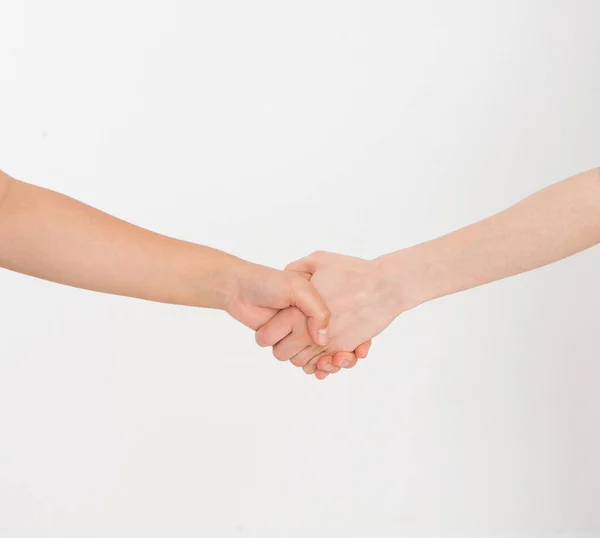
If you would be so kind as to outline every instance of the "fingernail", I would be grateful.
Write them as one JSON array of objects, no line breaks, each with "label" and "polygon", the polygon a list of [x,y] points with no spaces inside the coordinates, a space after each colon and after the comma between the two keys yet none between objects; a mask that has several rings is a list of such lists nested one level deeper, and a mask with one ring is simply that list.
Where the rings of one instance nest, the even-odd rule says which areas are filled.
[{"label": "fingernail", "polygon": [[342,366],[344,368],[349,368],[351,365],[352,364],[350,360],[344,360]]},{"label": "fingernail", "polygon": [[333,365],[329,363],[325,365],[324,365],[323,369],[325,372],[332,373],[334,370],[334,365]]},{"label": "fingernail", "polygon": [[327,329],[319,329],[318,332],[317,338],[319,346],[320,345],[326,345],[327,343],[328,337],[328,333]]}]

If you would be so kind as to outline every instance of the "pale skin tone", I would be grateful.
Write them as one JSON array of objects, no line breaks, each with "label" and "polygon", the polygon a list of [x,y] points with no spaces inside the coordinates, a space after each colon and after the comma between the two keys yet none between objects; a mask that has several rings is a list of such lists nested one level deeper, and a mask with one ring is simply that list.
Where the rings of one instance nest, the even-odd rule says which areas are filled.
[{"label": "pale skin tone", "polygon": [[500,213],[439,238],[371,260],[366,260],[319,251],[288,266],[288,270],[306,272],[312,275],[311,281],[331,310],[328,345],[316,345],[293,324],[301,324],[288,309],[281,311],[257,332],[256,339],[261,346],[274,345],[274,351],[280,360],[289,360],[320,379],[356,364],[356,359],[337,352],[355,347],[379,334],[400,314],[428,301],[551,264],[600,243],[600,167],[577,175],[543,189]]},{"label": "pale skin tone", "polygon": [[[255,331],[262,326],[280,310],[288,307],[303,319],[303,333],[316,342],[328,342],[329,309],[309,281],[306,275],[273,269],[245,261],[215,249],[163,236],[125,222],[61,194],[19,181],[0,171],[0,267],[58,283],[90,290],[160,302],[224,310],[234,318]],[[366,356],[368,345],[357,349],[358,356]],[[355,353],[345,353],[344,360],[356,360]]]}]

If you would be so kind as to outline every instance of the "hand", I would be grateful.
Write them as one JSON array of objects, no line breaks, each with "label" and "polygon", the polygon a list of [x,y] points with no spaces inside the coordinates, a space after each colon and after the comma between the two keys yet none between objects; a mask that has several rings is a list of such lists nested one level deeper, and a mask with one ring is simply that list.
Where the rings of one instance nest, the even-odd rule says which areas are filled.
[{"label": "hand", "polygon": [[328,355],[321,356],[316,362],[314,373],[314,376],[319,380],[323,380],[331,374],[334,374],[338,372],[342,369],[351,369],[357,364],[358,360],[366,358],[371,346],[371,341],[362,344],[356,349],[354,353],[346,352],[339,352],[332,356]]},{"label": "hand", "polygon": [[[311,338],[307,328],[306,316],[297,308],[290,307],[281,311],[278,318],[278,327],[268,336],[274,340],[277,339],[286,342],[273,345],[273,354],[278,360],[287,361],[290,357],[290,349],[301,349],[312,344]],[[336,373],[342,368],[348,369],[356,365],[358,358],[366,358],[371,345],[371,340],[362,344],[353,352],[339,352],[333,357],[322,357],[323,367],[320,372],[315,372],[316,379],[323,380],[331,373]],[[262,339],[268,330],[262,331],[258,330],[256,336],[257,343],[263,347],[273,344],[263,343]],[[299,367],[305,366],[305,362],[300,362],[295,358],[290,362]],[[331,365],[326,365],[324,361],[329,361]],[[307,272],[306,279],[310,276]]]},{"label": "hand", "polygon": [[[235,275],[232,280],[237,283],[233,288],[233,292],[226,303],[225,310],[233,317],[247,326],[255,330],[262,326],[279,312],[285,304],[286,319],[293,324],[296,332],[302,335],[310,343],[315,337],[320,345],[327,343],[327,323],[329,319],[329,311],[319,295],[309,282],[310,274],[281,271],[248,263],[238,259],[237,262],[231,262],[228,267],[235,267],[234,271],[223,271]],[[359,358],[366,358],[370,345],[370,341],[365,345],[359,346],[355,353],[338,353],[335,358],[347,368],[354,366]],[[320,372],[316,377],[324,380],[329,372]]]},{"label": "hand", "polygon": [[[257,332],[257,341],[262,345],[273,345],[276,356],[281,360],[290,360],[297,365],[301,365],[306,373],[314,373],[319,359],[343,351],[357,349],[362,342],[366,343],[385,329],[404,309],[399,299],[400,295],[394,287],[392,280],[385,278],[381,265],[377,259],[371,261],[325,252],[318,252],[287,266],[287,270],[312,274],[311,283],[319,293],[331,310],[331,318],[329,328],[329,341],[327,345],[316,345],[306,338],[297,338],[293,331],[290,335],[288,314],[285,310],[276,315]],[[328,362],[324,358],[323,367]]]},{"label": "hand", "polygon": [[301,317],[308,338],[316,345],[325,345],[328,340],[328,326],[330,313],[325,303],[306,276],[297,273],[278,270],[238,260],[230,271],[233,275],[233,288],[225,304],[225,309],[233,318],[256,331],[281,310],[293,306],[297,316]]}]

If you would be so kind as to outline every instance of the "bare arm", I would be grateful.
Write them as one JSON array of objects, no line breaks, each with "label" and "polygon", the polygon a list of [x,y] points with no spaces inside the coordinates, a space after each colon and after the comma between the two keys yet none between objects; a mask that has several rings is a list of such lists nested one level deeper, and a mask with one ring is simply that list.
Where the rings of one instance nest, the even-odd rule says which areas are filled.
[{"label": "bare arm", "polygon": [[319,252],[289,265],[290,270],[307,272],[313,275],[312,282],[332,311],[329,345],[317,347],[305,339],[293,347],[279,337],[286,312],[281,312],[260,329],[256,337],[262,345],[276,345],[292,356],[283,355],[302,365],[307,373],[313,373],[318,363],[321,376],[338,371],[343,358],[331,360],[330,355],[356,346],[380,333],[401,313],[430,300],[547,265],[600,243],[600,169],[593,169],[541,190],[500,213],[434,240],[369,261],[335,254]]},{"label": "bare arm", "polygon": [[4,196],[0,211],[0,266],[11,270],[71,286],[169,303],[222,308],[226,300],[231,268],[235,266],[235,258],[219,251],[165,237],[127,223],[63,195],[18,181],[3,174]]},{"label": "bare arm", "polygon": [[91,290],[168,303],[223,309],[247,326],[257,329],[279,309],[292,305],[298,306],[308,316],[312,337],[322,340],[328,319],[328,310],[319,296],[305,278],[250,263],[215,249],[163,236],[125,222],[61,194],[21,182],[0,172],[0,267],[59,283]]},{"label": "bare arm", "polygon": [[[600,168],[585,172],[543,189],[500,213],[444,236],[411,248],[384,256],[380,260],[383,278],[398,284],[395,288],[399,301],[406,307],[411,307],[426,301],[534,269],[560,260],[600,243]],[[407,282],[400,282],[401,277],[408,277]]]}]

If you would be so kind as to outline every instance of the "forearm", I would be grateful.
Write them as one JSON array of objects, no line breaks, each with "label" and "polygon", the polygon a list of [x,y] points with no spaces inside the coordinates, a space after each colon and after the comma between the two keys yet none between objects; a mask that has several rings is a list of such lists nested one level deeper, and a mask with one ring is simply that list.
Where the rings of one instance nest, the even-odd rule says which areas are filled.
[{"label": "forearm", "polygon": [[135,297],[160,302],[217,308],[224,308],[237,272],[244,262],[220,251],[156,234],[118,219],[63,195],[11,179],[0,171],[0,267],[63,284],[108,293]]},{"label": "forearm", "polygon": [[[543,189],[508,209],[484,220],[444,236],[408,249],[387,255],[379,259],[385,278],[395,279],[409,308],[435,298],[478,286],[552,263],[600,243],[600,169],[593,169]],[[399,281],[405,276],[405,284]]]}]

